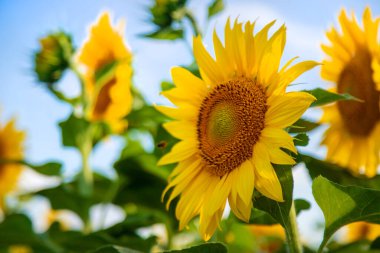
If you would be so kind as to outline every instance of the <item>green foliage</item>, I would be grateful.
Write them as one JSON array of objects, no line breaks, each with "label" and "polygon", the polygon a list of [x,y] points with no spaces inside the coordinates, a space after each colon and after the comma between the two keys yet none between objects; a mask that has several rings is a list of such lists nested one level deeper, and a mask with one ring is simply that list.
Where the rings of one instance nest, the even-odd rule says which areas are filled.
[{"label": "green foliage", "polygon": [[89,122],[82,118],[78,118],[73,114],[69,116],[67,120],[60,122],[59,125],[61,129],[62,139],[62,144],[67,147],[80,147],[83,142],[84,142],[86,133],[86,130],[89,126]]},{"label": "green foliage", "polygon": [[164,40],[174,40],[183,38],[183,30],[181,29],[175,29],[170,27],[166,27],[168,28],[161,29],[151,33],[145,34],[144,36],[148,38]]},{"label": "green foliage", "polygon": [[297,215],[301,213],[302,211],[306,211],[310,209],[311,208],[311,204],[307,201],[303,199],[298,199],[294,200],[296,212]]},{"label": "green foliage", "polygon": [[117,246],[104,246],[92,252],[95,253],[142,253],[142,252],[126,248]]},{"label": "green foliage", "polygon": [[60,176],[62,167],[62,164],[58,162],[54,161],[52,161],[47,163],[38,165],[29,163],[30,162],[23,162],[23,164],[24,164],[35,171],[41,174],[48,176]]},{"label": "green foliage", "polygon": [[331,92],[320,88],[315,88],[317,89],[309,90],[305,90],[305,92],[307,92],[314,96],[317,100],[312,103],[310,107],[315,107],[324,105],[332,103],[337,101],[348,100],[352,100],[361,101],[349,94],[340,94]]},{"label": "green foliage", "polygon": [[206,243],[204,244],[203,244],[180,250],[177,250],[165,251],[165,253],[227,253],[227,247],[220,243]]},{"label": "green foliage", "polygon": [[49,200],[51,204],[53,209],[57,210],[61,210],[66,209],[71,210],[84,220],[88,219],[89,215],[88,210],[91,205],[90,201],[85,197],[80,195],[75,187],[71,184],[63,184],[53,188],[47,189],[37,192],[37,194],[45,197]]},{"label": "green foliage", "polygon": [[36,234],[33,229],[32,224],[29,218],[24,215],[18,214],[14,214],[7,217],[0,225],[0,246],[27,245],[37,252],[45,253],[54,252],[60,252],[60,247],[56,245],[50,241],[43,235]]},{"label": "green foliage", "polygon": [[269,225],[278,224],[278,221],[273,218],[268,212],[263,211],[256,208],[253,208],[251,212],[250,221],[249,219],[249,224],[265,225]]},{"label": "green foliage", "polygon": [[294,144],[297,146],[307,146],[309,142],[309,138],[307,134],[305,133],[301,133],[297,134],[294,138]]},{"label": "green foliage", "polygon": [[330,253],[380,253],[380,251],[378,250],[376,250],[370,249],[370,245],[368,241],[364,240],[359,240],[361,241],[357,241],[343,245],[339,244],[335,244],[333,243],[328,245],[329,250],[327,251]]},{"label": "green foliage", "polygon": [[312,121],[301,118],[290,127],[288,132],[290,133],[294,133],[298,134],[299,133],[303,133],[308,132],[313,130],[319,126],[319,123],[313,122]]},{"label": "green foliage", "polygon": [[185,8],[187,0],[156,0],[154,5],[150,8],[150,12],[152,16],[152,22],[159,28],[155,31],[144,35],[146,37],[156,39],[170,40],[174,40],[183,38],[183,29],[178,27],[186,13]]},{"label": "green foliage", "polygon": [[325,218],[325,228],[324,237],[319,249],[320,253],[332,235],[342,226],[358,221],[364,221],[376,223],[380,223],[380,197],[380,191],[371,189],[363,188],[356,186],[343,186],[332,182],[320,176],[313,181],[313,194],[316,201],[322,210]]},{"label": "green foliage", "polygon": [[309,172],[310,176],[314,179],[321,175],[329,180],[339,184],[348,186],[349,185],[355,185],[367,188],[370,188],[380,190],[380,176],[376,176],[372,178],[354,176],[348,172],[348,170],[332,163],[314,158],[310,156],[299,154],[300,158],[305,164]]},{"label": "green foliage", "polygon": [[209,5],[208,10],[208,18],[210,18],[214,16],[223,11],[224,7],[224,3],[223,0],[213,0],[211,4]]}]

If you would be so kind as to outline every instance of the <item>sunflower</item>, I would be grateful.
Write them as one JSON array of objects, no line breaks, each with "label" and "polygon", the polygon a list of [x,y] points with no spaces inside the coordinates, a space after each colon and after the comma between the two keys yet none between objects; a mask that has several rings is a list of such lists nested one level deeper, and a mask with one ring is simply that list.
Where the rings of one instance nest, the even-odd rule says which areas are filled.
[{"label": "sunflower", "polygon": [[283,227],[279,224],[274,224],[276,225],[250,225],[248,226],[253,235],[255,236],[256,240],[259,250],[259,252],[278,252],[279,250],[283,245],[285,240],[285,231]]},{"label": "sunflower", "polygon": [[179,228],[183,229],[192,218],[200,214],[200,232],[204,240],[209,240],[218,225],[224,210],[227,198],[233,213],[244,222],[249,220],[252,204],[252,195],[255,188],[264,195],[279,202],[283,201],[282,188],[272,164],[295,164],[294,160],[281,148],[296,152],[292,137],[284,129],[294,123],[316,98],[304,92],[285,92],[286,87],[300,75],[318,64],[312,61],[305,61],[290,67],[294,58],[278,71],[286,39],[286,29],[284,25],[268,38],[268,31],[275,22],[270,23],[254,35],[254,23],[241,23],[236,20],[232,29],[228,20],[225,29],[225,45],[222,44],[215,31],[213,38],[216,60],[212,58],[203,45],[200,37],[194,38],[193,45],[194,55],[198,64],[202,79],[197,77],[184,68],[176,67],[172,69],[172,76],[176,87],[162,94],[178,107],[157,106],[158,110],[176,120],[163,124],[166,130],[181,141],[174,146],[171,151],[160,159],[159,165],[178,163],[171,175],[163,196],[172,189],[167,205],[176,197],[180,195],[176,210],[176,216],[179,220]]},{"label": "sunflower", "polygon": [[347,240],[350,242],[366,239],[371,241],[376,239],[376,238],[380,236],[380,225],[378,224],[373,224],[365,222],[354,222],[356,223],[349,224],[347,227]]},{"label": "sunflower", "polygon": [[122,119],[131,111],[132,98],[130,89],[132,72],[131,61],[132,56],[130,51],[125,44],[123,38],[123,22],[118,23],[118,29],[112,27],[109,13],[105,12],[100,17],[98,21],[91,29],[89,38],[80,51],[78,57],[78,62],[85,67],[85,71],[84,76],[86,93],[89,101],[87,113],[88,119],[92,121],[103,121],[109,124],[114,131],[122,131],[126,126],[126,121]]},{"label": "sunflower", "polygon": [[323,62],[320,75],[325,79],[332,82],[337,86],[332,89],[338,93],[348,93],[362,101],[340,101],[333,105],[324,108],[324,114],[321,121],[330,125],[324,136],[322,144],[327,145],[327,159],[347,168],[355,175],[364,174],[369,177],[375,176],[379,165],[380,145],[380,113],[379,105],[380,71],[380,47],[377,36],[380,18],[372,19],[370,9],[366,8],[363,15],[363,27],[359,26],[353,13],[350,19],[344,9],[340,12],[339,19],[342,31],[340,35],[334,27],[326,33],[331,45],[322,45],[323,51],[327,54],[327,58]]},{"label": "sunflower", "polygon": [[16,129],[15,124],[15,120],[12,120],[4,125],[0,125],[0,158],[3,162],[0,163],[0,208],[2,208],[2,204],[5,196],[9,193],[15,189],[17,182],[22,170],[23,166],[17,163],[9,162],[19,160],[23,158],[24,148],[24,143],[25,133]]}]

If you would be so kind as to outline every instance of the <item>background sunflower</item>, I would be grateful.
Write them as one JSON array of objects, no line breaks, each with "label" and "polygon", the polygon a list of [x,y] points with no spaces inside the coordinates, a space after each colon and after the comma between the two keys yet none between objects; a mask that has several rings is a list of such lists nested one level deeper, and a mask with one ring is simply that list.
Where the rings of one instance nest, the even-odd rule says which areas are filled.
[{"label": "background sunflower", "polygon": [[322,44],[322,48],[328,57],[323,62],[320,75],[325,79],[332,82],[336,85],[333,90],[339,93],[349,93],[361,101],[340,101],[335,104],[324,109],[324,114],[321,121],[330,124],[322,143],[328,147],[327,159],[349,169],[354,174],[358,175],[363,174],[369,177],[375,176],[379,165],[380,153],[380,92],[377,88],[378,84],[375,77],[379,75],[378,68],[380,44],[378,38],[379,23],[380,19],[371,17],[370,9],[366,8],[363,14],[363,26],[359,25],[353,13],[349,19],[344,8],[340,13],[339,18],[341,33],[335,27],[326,33],[331,45]]}]

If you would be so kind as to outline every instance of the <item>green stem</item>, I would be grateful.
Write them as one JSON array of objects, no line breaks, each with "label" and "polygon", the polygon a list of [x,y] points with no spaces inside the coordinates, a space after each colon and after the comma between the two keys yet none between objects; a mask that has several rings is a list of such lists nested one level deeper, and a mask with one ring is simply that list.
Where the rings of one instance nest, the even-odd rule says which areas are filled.
[{"label": "green stem", "polygon": [[195,36],[201,35],[202,37],[202,34],[201,29],[200,29],[196,20],[193,14],[190,10],[186,9],[185,12],[185,16],[190,22]]},{"label": "green stem", "polygon": [[[84,137],[80,147],[79,148],[82,160],[82,170],[80,176],[79,184],[79,188],[80,194],[88,199],[92,196],[93,192],[93,173],[90,166],[89,162],[89,158],[92,151],[92,142],[91,125],[86,131],[83,137]],[[91,225],[89,209],[86,216],[84,220],[84,233],[91,233]]]},{"label": "green stem", "polygon": [[167,248],[168,250],[172,249],[173,243],[172,238],[173,240],[174,231],[173,233],[172,225],[168,217],[165,223],[167,234],[167,240],[168,238],[167,244]]},{"label": "green stem", "polygon": [[92,128],[90,124],[85,131],[83,135],[82,143],[80,143],[79,150],[81,155],[82,161],[82,185],[81,189],[85,196],[89,196],[92,194],[93,182],[93,175],[89,162],[89,158],[92,151],[93,142],[92,137]]},{"label": "green stem", "polygon": [[289,250],[290,253],[301,253],[303,252],[302,247],[302,245],[300,241],[297,223],[296,218],[296,214],[294,202],[293,200],[289,215],[290,226],[288,230],[286,232],[286,237]]}]

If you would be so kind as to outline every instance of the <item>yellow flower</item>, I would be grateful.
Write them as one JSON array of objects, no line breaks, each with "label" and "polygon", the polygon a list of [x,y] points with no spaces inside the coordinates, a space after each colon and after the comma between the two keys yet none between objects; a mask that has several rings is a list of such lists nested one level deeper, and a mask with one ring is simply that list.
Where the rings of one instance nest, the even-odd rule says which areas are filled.
[{"label": "yellow flower", "polygon": [[279,224],[275,224],[277,225],[250,225],[249,228],[250,230],[254,235],[257,241],[258,246],[260,250],[260,252],[276,252],[281,248],[284,243],[285,239],[286,238],[284,228]]},{"label": "yellow flower", "polygon": [[15,189],[19,176],[22,170],[23,166],[17,163],[8,163],[5,161],[15,161],[23,159],[24,151],[24,143],[25,133],[16,129],[15,124],[15,120],[12,120],[4,125],[0,125],[0,158],[4,163],[0,163],[0,209],[2,206],[2,201],[7,194]]},{"label": "yellow flower", "polygon": [[350,242],[366,239],[371,241],[376,239],[376,238],[380,236],[380,225],[376,224],[373,224],[365,222],[358,222],[350,224],[347,227],[347,240]]},{"label": "yellow flower", "polygon": [[272,164],[295,164],[294,160],[286,153],[281,150],[282,147],[297,153],[292,137],[283,129],[293,124],[316,98],[304,92],[285,92],[286,87],[305,71],[315,66],[315,62],[310,61],[302,62],[290,67],[294,58],[279,70],[280,62],[286,39],[286,28],[283,26],[268,39],[268,31],[274,22],[270,23],[255,35],[253,33],[255,23],[240,23],[236,20],[232,29],[228,20],[225,29],[225,46],[214,32],[214,42],[216,61],[212,58],[203,45],[200,37],[194,38],[193,44],[194,52],[202,78],[198,78],[184,68],[176,67],[172,69],[172,76],[176,87],[162,93],[178,107],[157,106],[157,110],[176,120],[163,125],[175,137],[181,140],[170,152],[161,158],[159,165],[178,163],[171,175],[163,197],[168,190],[172,189],[167,205],[176,197],[181,195],[176,210],[176,216],[179,220],[179,226],[182,230],[194,216],[200,214],[200,231],[204,240],[209,240],[219,224],[227,199],[232,210],[237,217],[245,221],[249,220],[252,203],[252,195],[255,188],[264,195],[276,201],[283,201],[282,189]]},{"label": "yellow flower", "polygon": [[19,245],[14,245],[9,247],[9,252],[12,253],[32,253],[33,251],[29,246]]},{"label": "yellow flower", "polygon": [[284,229],[281,225],[277,224],[275,225],[250,225],[249,227],[252,233],[257,237],[274,237],[279,238],[283,240],[285,240],[285,233]]},{"label": "yellow flower", "polygon": [[380,112],[379,105],[380,63],[380,47],[377,36],[380,18],[372,20],[370,10],[366,8],[363,15],[363,27],[359,26],[353,13],[350,19],[346,14],[345,10],[340,11],[339,20],[342,32],[339,34],[335,27],[326,33],[331,45],[321,45],[328,58],[323,61],[321,72],[323,78],[336,84],[335,91],[339,93],[348,93],[363,101],[340,101],[333,105],[324,108],[324,114],[321,121],[331,124],[326,132],[322,143],[328,147],[327,159],[347,168],[355,175],[364,173],[367,177],[373,177],[376,173],[379,164],[380,146]]},{"label": "yellow flower", "polygon": [[[130,89],[132,72],[131,61],[132,56],[130,51],[125,44],[123,38],[123,22],[118,23],[118,28],[112,28],[109,13],[105,12],[101,16],[96,24],[92,26],[89,38],[80,51],[78,58],[79,63],[86,67],[85,74],[85,87],[89,102],[87,114],[90,121],[103,121],[109,124],[113,130],[118,132],[122,130],[126,127],[126,121],[122,119],[130,112],[132,103],[132,97]],[[103,72],[102,78],[98,77]]]}]

